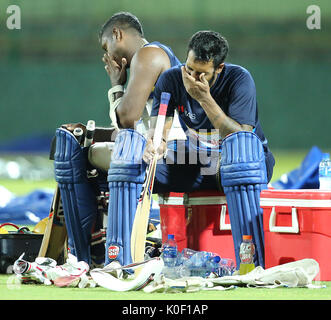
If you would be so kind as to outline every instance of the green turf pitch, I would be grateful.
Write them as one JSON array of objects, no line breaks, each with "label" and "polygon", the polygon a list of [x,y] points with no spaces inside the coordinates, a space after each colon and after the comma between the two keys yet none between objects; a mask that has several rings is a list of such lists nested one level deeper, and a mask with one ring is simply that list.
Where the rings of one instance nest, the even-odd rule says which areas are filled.
[{"label": "green turf pitch", "polygon": [[[282,174],[290,171],[298,167],[308,151],[273,151],[276,160],[276,164],[274,170],[272,181],[279,179]],[[6,188],[10,191],[16,195],[24,195],[36,189],[43,188],[48,188],[55,189],[56,184],[54,179],[36,181],[32,181],[19,179],[0,179],[0,185]]]},{"label": "green turf pitch", "polygon": [[3,300],[331,300],[331,282],[316,282],[316,284],[321,284],[326,285],[326,288],[313,289],[303,288],[286,288],[264,289],[248,288],[238,287],[234,290],[220,291],[202,291],[191,293],[157,293],[149,294],[142,291],[120,292],[113,292],[102,287],[90,288],[59,288],[54,286],[50,286],[29,284],[22,285],[16,282],[14,275],[0,275],[0,299]]}]

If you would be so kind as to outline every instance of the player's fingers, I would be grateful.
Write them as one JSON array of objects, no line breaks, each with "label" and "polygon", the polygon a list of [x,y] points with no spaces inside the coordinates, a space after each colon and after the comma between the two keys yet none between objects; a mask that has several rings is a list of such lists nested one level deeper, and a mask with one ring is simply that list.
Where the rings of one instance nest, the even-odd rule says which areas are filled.
[{"label": "player's fingers", "polygon": [[146,163],[149,163],[152,159],[155,154],[155,150],[153,144],[152,139],[149,139],[146,145],[144,155],[143,153],[143,158]]},{"label": "player's fingers", "polygon": [[104,54],[102,58],[102,60],[105,64],[109,64],[109,60],[110,62],[109,57],[107,54]]},{"label": "player's fingers", "polygon": [[188,75],[188,74],[184,66],[182,66],[181,69],[183,79],[186,79]]},{"label": "player's fingers", "polygon": [[108,74],[112,73],[111,72],[111,71],[108,65],[105,65],[105,69]]},{"label": "player's fingers", "polygon": [[205,73],[201,73],[199,77],[200,80],[202,84],[207,85],[208,85],[208,82],[205,77]]},{"label": "player's fingers", "polygon": [[113,59],[112,58],[109,62],[110,67],[111,67],[115,69],[120,69],[121,68],[119,64]]},{"label": "player's fingers", "polygon": [[155,152],[149,152],[146,150],[143,155],[143,160],[147,163],[151,162],[155,154]]},{"label": "player's fingers", "polygon": [[195,78],[188,73],[185,68],[186,67],[182,67],[183,82],[184,80],[185,82],[191,84],[189,85],[194,85],[196,82]]}]

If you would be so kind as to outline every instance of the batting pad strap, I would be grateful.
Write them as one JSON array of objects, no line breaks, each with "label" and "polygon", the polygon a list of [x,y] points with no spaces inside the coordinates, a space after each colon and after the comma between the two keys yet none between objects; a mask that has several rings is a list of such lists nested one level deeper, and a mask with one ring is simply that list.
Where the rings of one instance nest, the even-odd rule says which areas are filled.
[{"label": "batting pad strap", "polygon": [[115,86],[108,91],[109,109],[109,116],[113,126],[117,129],[119,129],[117,122],[117,119],[116,110],[120,103],[121,103],[122,97],[119,98],[115,100],[114,98],[114,94],[117,92],[124,92],[124,90],[123,86]]},{"label": "batting pad strap", "polygon": [[124,86],[120,85],[117,85],[108,90],[108,96],[109,100],[113,102],[114,100],[115,102],[115,100],[113,95],[118,92],[124,92]]},{"label": "batting pad strap", "polygon": [[267,174],[264,153],[262,143],[255,133],[243,131],[241,132],[237,132],[230,135],[225,138],[222,143],[221,162],[221,179],[223,187],[252,184],[267,184]]},{"label": "batting pad strap", "polygon": [[81,170],[82,167],[86,167],[87,161],[86,157],[82,157],[82,150],[78,142],[74,136],[68,131],[64,129],[60,128],[56,130],[56,149],[54,156],[54,160],[55,178],[57,182],[62,183],[79,183],[83,182],[87,180],[86,174],[87,173]]}]

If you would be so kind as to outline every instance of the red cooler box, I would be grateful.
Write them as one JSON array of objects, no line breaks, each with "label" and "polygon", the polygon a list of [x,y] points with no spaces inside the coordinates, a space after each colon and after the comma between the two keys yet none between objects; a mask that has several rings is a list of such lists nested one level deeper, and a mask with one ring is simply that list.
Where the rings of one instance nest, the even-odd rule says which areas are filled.
[{"label": "red cooler box", "polygon": [[327,281],[331,280],[331,191],[324,191],[313,189],[289,190],[282,190],[270,189],[262,191],[261,196],[261,207],[264,211],[263,217],[265,237],[265,267],[267,268],[281,264],[306,258],[313,258],[319,263],[320,271],[315,280]]},{"label": "red cooler box", "polygon": [[158,195],[160,211],[160,221],[162,236],[162,244],[167,240],[167,234],[174,234],[176,242],[177,242],[178,250],[182,251],[181,250],[188,247],[186,230],[187,220],[186,212],[184,204],[184,193],[172,193],[162,194]]},{"label": "red cooler box", "polygon": [[181,250],[185,247],[200,251],[208,251],[216,253],[225,258],[230,258],[235,262],[234,244],[232,238],[231,227],[226,202],[225,194],[215,191],[200,191],[186,194],[171,193],[166,195],[159,195],[160,214],[162,235],[162,240],[165,241],[168,234],[174,233],[178,244],[178,249]]}]

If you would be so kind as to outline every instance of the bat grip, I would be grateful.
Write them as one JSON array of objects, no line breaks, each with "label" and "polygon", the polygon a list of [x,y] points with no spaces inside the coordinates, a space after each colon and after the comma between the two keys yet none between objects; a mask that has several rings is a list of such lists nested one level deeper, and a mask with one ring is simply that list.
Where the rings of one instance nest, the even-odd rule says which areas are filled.
[{"label": "bat grip", "polygon": [[91,145],[93,141],[93,138],[95,130],[95,122],[93,120],[89,120],[86,127],[86,134],[84,142],[84,147],[87,147]]},{"label": "bat grip", "polygon": [[168,106],[170,100],[171,94],[167,92],[162,92],[161,95],[160,104],[163,104]]},{"label": "bat grip", "polygon": [[75,136],[79,144],[81,144],[83,136],[83,129],[82,129],[78,127],[79,128],[75,128],[73,132],[74,136]]}]

